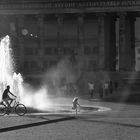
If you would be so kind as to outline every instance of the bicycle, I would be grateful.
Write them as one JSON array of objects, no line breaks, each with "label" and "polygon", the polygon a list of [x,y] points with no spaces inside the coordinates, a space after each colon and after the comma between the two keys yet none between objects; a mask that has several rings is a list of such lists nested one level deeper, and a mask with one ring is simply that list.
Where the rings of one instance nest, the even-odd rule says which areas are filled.
[{"label": "bicycle", "polygon": [[15,100],[17,99],[13,99],[13,106],[8,107],[4,102],[3,100],[0,104],[0,116],[4,116],[5,114],[9,115],[10,113],[15,112],[17,115],[22,116],[26,114],[27,113],[27,109],[25,105],[20,103]]}]

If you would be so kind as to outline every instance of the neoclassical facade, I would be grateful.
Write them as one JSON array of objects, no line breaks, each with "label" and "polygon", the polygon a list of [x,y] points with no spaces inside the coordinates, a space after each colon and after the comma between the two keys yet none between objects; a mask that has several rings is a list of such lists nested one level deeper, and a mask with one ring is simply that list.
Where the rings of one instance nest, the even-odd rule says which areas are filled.
[{"label": "neoclassical facade", "polygon": [[[0,24],[0,33],[1,37],[7,34],[11,36],[12,40],[12,44],[16,58],[19,70],[25,73],[35,72],[41,72],[45,71],[56,64],[63,59],[66,58],[75,63],[83,62],[83,67],[85,71],[101,71],[99,70],[108,71],[135,71],[135,22],[137,17],[139,17],[140,2],[137,0],[88,0],[41,0],[21,0],[20,2],[17,0],[7,0],[0,3],[0,15],[1,19]],[[118,23],[119,29],[116,28],[116,23]],[[118,69],[115,67],[118,66]]]}]

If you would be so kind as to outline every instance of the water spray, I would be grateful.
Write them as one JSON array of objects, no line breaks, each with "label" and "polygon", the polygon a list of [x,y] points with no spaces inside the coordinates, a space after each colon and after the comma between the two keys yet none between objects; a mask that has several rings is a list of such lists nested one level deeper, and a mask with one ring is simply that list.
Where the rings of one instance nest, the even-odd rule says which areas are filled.
[{"label": "water spray", "polygon": [[24,83],[22,75],[19,73],[17,74],[15,70],[15,66],[13,57],[12,52],[11,44],[10,42],[10,38],[8,35],[1,39],[0,44],[0,74],[0,92],[2,97],[2,94],[7,85],[10,85],[11,89],[11,93],[12,92],[18,97],[20,102],[25,104],[27,106],[39,109],[44,109],[47,107],[49,107],[49,103],[50,103],[47,99],[47,91],[46,87],[41,87],[38,91],[34,91],[31,87],[27,87],[27,85],[28,84]]}]

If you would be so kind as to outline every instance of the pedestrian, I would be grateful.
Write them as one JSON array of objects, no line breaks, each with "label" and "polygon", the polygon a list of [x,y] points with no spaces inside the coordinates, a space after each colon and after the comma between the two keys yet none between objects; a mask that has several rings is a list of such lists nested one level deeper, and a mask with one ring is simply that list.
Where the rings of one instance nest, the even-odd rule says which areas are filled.
[{"label": "pedestrian", "polygon": [[113,82],[111,80],[109,83],[109,91],[111,95],[113,92]]},{"label": "pedestrian", "polygon": [[108,94],[109,86],[108,82],[105,82],[104,85],[104,95],[107,96]]},{"label": "pedestrian", "polygon": [[93,98],[94,90],[95,90],[94,83],[93,82],[89,82],[88,84],[89,92],[90,97]]},{"label": "pedestrian", "polygon": [[103,97],[103,84],[101,82],[99,85],[99,95],[102,100]]},{"label": "pedestrian", "polygon": [[118,87],[118,83],[117,79],[114,83],[115,89],[119,88]]}]

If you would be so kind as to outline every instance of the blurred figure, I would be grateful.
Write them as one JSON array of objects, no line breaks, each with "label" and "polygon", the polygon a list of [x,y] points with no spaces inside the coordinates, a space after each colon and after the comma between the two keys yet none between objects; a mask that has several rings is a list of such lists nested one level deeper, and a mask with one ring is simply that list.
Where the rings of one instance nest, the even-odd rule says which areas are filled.
[{"label": "blurred figure", "polygon": [[93,98],[94,91],[95,87],[94,89],[94,83],[93,82],[89,82],[88,84],[89,92],[90,97]]},{"label": "blurred figure", "polygon": [[113,82],[111,80],[109,83],[109,91],[111,95],[113,92]]},{"label": "blurred figure", "polygon": [[118,81],[115,81],[114,83],[115,89],[118,89]]},{"label": "blurred figure", "polygon": [[108,82],[105,82],[104,85],[104,95],[107,96],[109,91],[109,86]]},{"label": "blurred figure", "polygon": [[103,97],[103,84],[101,82],[99,85],[99,95],[102,100]]},{"label": "blurred figure", "polygon": [[78,100],[80,98],[76,97],[75,97],[72,102],[73,104],[72,109],[76,109],[77,111],[77,105],[79,105]]}]

